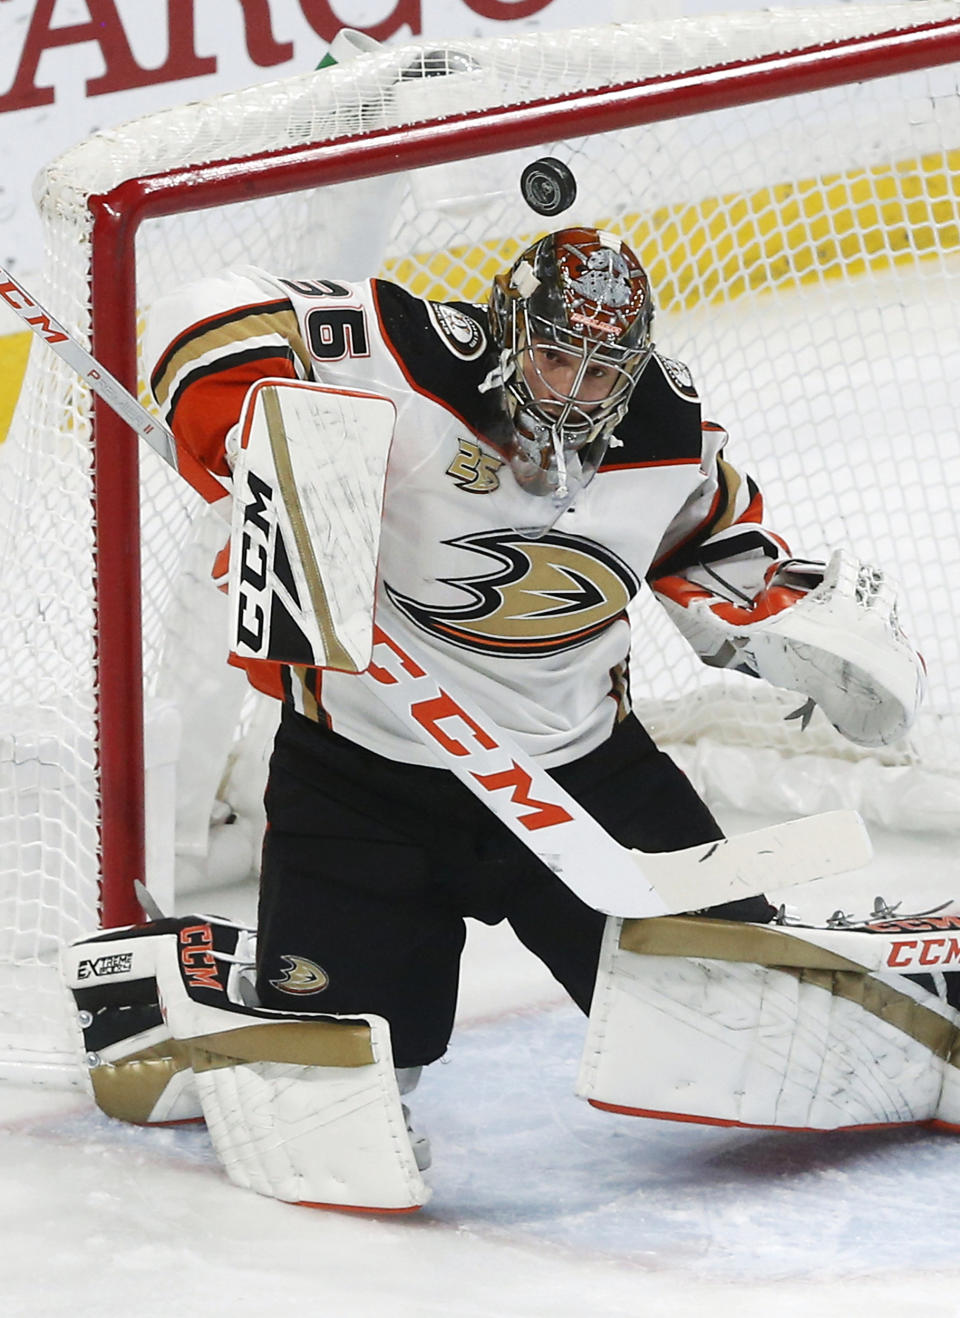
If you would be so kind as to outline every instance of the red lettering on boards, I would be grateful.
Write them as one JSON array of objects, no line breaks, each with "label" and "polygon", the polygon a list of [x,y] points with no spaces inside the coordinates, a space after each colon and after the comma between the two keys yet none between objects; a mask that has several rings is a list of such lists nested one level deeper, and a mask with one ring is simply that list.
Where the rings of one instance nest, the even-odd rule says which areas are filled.
[{"label": "red lettering on boards", "polygon": [[467,7],[481,17],[507,22],[528,17],[540,12],[548,7],[552,0],[465,0]]},{"label": "red lettering on boards", "polygon": [[[85,0],[89,20],[51,27],[57,0],[36,0],[12,85],[0,97],[0,113],[53,104],[56,98],[55,87],[37,83],[39,62],[48,49],[96,43],[106,66],[104,73],[86,81],[86,95],[94,96],[213,74],[219,69],[216,55],[202,56],[196,50],[196,0],[141,0],[141,4],[166,5],[167,53],[162,65],[146,68],[135,59],[115,0]],[[259,67],[272,67],[295,59],[295,43],[278,41],[274,34],[269,0],[237,0],[240,9],[231,11],[243,22],[245,46],[250,60]],[[407,28],[415,36],[423,33],[422,0],[397,0],[387,18],[357,31],[383,42]],[[466,7],[482,18],[507,23],[526,18],[547,9],[554,0],[462,0]],[[312,30],[328,44],[345,25],[328,0],[298,0],[301,13]]]},{"label": "red lettering on boards", "polygon": [[294,55],[294,47],[292,42],[282,43],[276,41],[273,35],[271,15],[268,0],[239,0],[241,6],[245,28],[246,49],[253,63],[260,67],[270,67],[293,60]]},{"label": "red lettering on boards", "polygon": [[36,85],[38,65],[44,52],[55,47],[80,45],[93,42],[98,45],[106,67],[103,75],[89,80],[86,85],[87,95],[93,96],[213,73],[218,69],[216,57],[201,59],[195,51],[194,0],[167,0],[167,27],[171,37],[166,61],[156,69],[146,69],[135,60],[114,0],[86,0],[90,21],[52,28],[51,21],[57,0],[37,0],[13,84],[7,93],[0,97],[0,112],[52,104],[55,99],[54,88]]},{"label": "red lettering on boards", "polygon": [[[397,0],[393,12],[381,21],[367,28],[355,29],[378,41],[386,41],[408,24],[414,36],[422,32],[421,0]],[[328,0],[298,0],[304,17],[314,32],[329,43],[346,24],[335,14]]]}]

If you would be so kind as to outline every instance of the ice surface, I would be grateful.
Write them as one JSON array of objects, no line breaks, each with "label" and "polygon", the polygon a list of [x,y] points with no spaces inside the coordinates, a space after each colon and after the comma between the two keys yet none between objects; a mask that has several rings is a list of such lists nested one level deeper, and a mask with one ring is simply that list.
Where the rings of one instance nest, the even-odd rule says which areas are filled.
[{"label": "ice surface", "polygon": [[[135,1318],[168,1318],[171,1313],[297,1312],[331,1318],[734,1318],[802,1315],[806,1318],[958,1318],[960,1314],[960,1209],[953,1191],[960,1165],[960,1139],[914,1129],[820,1136],[727,1130],[633,1119],[598,1112],[572,1095],[585,1024],[541,966],[515,943],[507,928],[471,927],[456,1034],[446,1060],[426,1071],[413,1110],[434,1144],[433,1199],[417,1216],[368,1219],[283,1205],[229,1186],[201,1128],[143,1130],[107,1120],[84,1094],[0,1086],[0,1317],[83,1318],[109,1311]],[[956,840],[930,836],[903,840],[873,831],[879,855],[864,871],[786,894],[817,919],[841,905],[865,912],[878,892],[914,907],[960,894]],[[249,917],[254,894],[241,889],[215,894],[219,912]],[[731,832],[772,821],[744,816],[722,820]]]}]

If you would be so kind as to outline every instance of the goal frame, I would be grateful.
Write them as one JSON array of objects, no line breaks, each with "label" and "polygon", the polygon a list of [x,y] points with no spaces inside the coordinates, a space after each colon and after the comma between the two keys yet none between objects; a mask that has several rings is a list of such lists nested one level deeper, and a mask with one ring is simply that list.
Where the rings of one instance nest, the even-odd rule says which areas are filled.
[{"label": "goal frame", "polygon": [[[92,219],[92,252],[90,268],[91,346],[94,357],[135,395],[137,390],[137,305],[135,244],[139,226],[150,219],[397,172],[537,146],[575,132],[579,137],[873,79],[960,61],[960,17],[877,33],[640,81],[362,133],[130,179],[87,200]],[[137,438],[101,399],[93,399],[94,574],[97,621],[95,648],[98,677],[95,712],[100,790],[100,920],[105,927],[141,922],[144,916],[132,885],[145,874],[144,726],[140,594],[140,488]]]}]

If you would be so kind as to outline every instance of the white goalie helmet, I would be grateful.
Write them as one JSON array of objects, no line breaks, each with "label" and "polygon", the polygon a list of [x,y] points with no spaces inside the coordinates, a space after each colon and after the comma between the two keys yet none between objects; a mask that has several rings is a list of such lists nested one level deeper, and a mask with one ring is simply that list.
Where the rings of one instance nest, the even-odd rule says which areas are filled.
[{"label": "white goalie helmet", "polygon": [[489,304],[491,333],[500,353],[499,376],[515,434],[511,465],[518,481],[528,493],[545,496],[565,506],[595,475],[653,350],[652,329],[654,310],[648,278],[635,253],[616,235],[592,228],[572,227],[547,235],[521,254],[509,271],[495,278]]}]

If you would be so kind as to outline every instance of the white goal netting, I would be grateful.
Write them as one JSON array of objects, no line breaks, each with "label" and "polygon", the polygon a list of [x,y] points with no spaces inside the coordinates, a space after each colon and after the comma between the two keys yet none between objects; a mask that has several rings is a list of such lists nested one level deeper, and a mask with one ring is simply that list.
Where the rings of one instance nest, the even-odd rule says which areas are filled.
[{"label": "white goal netting", "polygon": [[[493,274],[554,223],[598,224],[624,234],[647,266],[657,299],[657,345],[691,366],[709,416],[730,430],[732,459],[760,479],[773,525],[798,553],[815,558],[844,543],[903,583],[903,616],[930,669],[930,698],[911,739],[878,755],[857,751],[817,718],[805,732],[784,719],[798,700],[701,667],[651,599],[637,605],[632,680],[636,709],[712,799],[786,814],[848,803],[893,828],[956,829],[960,823],[960,630],[952,590],[959,576],[960,388],[960,61],[744,104],[749,91],[739,73],[710,74],[714,108],[598,133],[584,95],[535,144],[411,169],[400,136],[394,173],[318,188],[306,181],[274,196],[262,163],[276,152],[436,119],[470,127],[485,108],[528,103],[684,73],[956,17],[954,3],[923,3],[775,11],[360,52],[342,48],[340,65],[146,118],[90,139],[47,167],[37,185],[48,263],[37,297],[108,365],[114,336],[136,338],[121,317],[103,333],[114,280],[131,280],[139,312],[164,288],[228,265],[256,263],[282,275],[357,278],[377,271],[429,296],[484,300]],[[113,858],[105,822],[123,813],[123,789],[143,773],[134,735],[124,781],[105,776],[101,729],[126,722],[108,672],[132,667],[146,726],[146,875],[161,901],[201,881],[245,876],[256,861],[265,755],[275,712],[226,667],[222,601],[208,581],[222,532],[168,468],[141,444],[139,513],[142,584],[134,601],[102,584],[131,556],[119,511],[93,484],[94,454],[101,473],[126,467],[133,442],[92,422],[90,393],[44,346],[35,345],[10,437],[0,449],[0,1055],[58,1063],[70,1048],[52,968],[61,942],[97,925],[104,893],[128,891],[136,875]],[[90,199],[110,194],[121,205],[125,180],[146,178],[165,188],[163,213],[140,223],[131,249],[95,253]],[[570,164],[579,186],[575,206],[553,223],[531,212],[517,188],[523,165],[546,154]],[[240,199],[222,202],[194,185],[212,161]],[[143,655],[105,652],[130,619]]]}]

